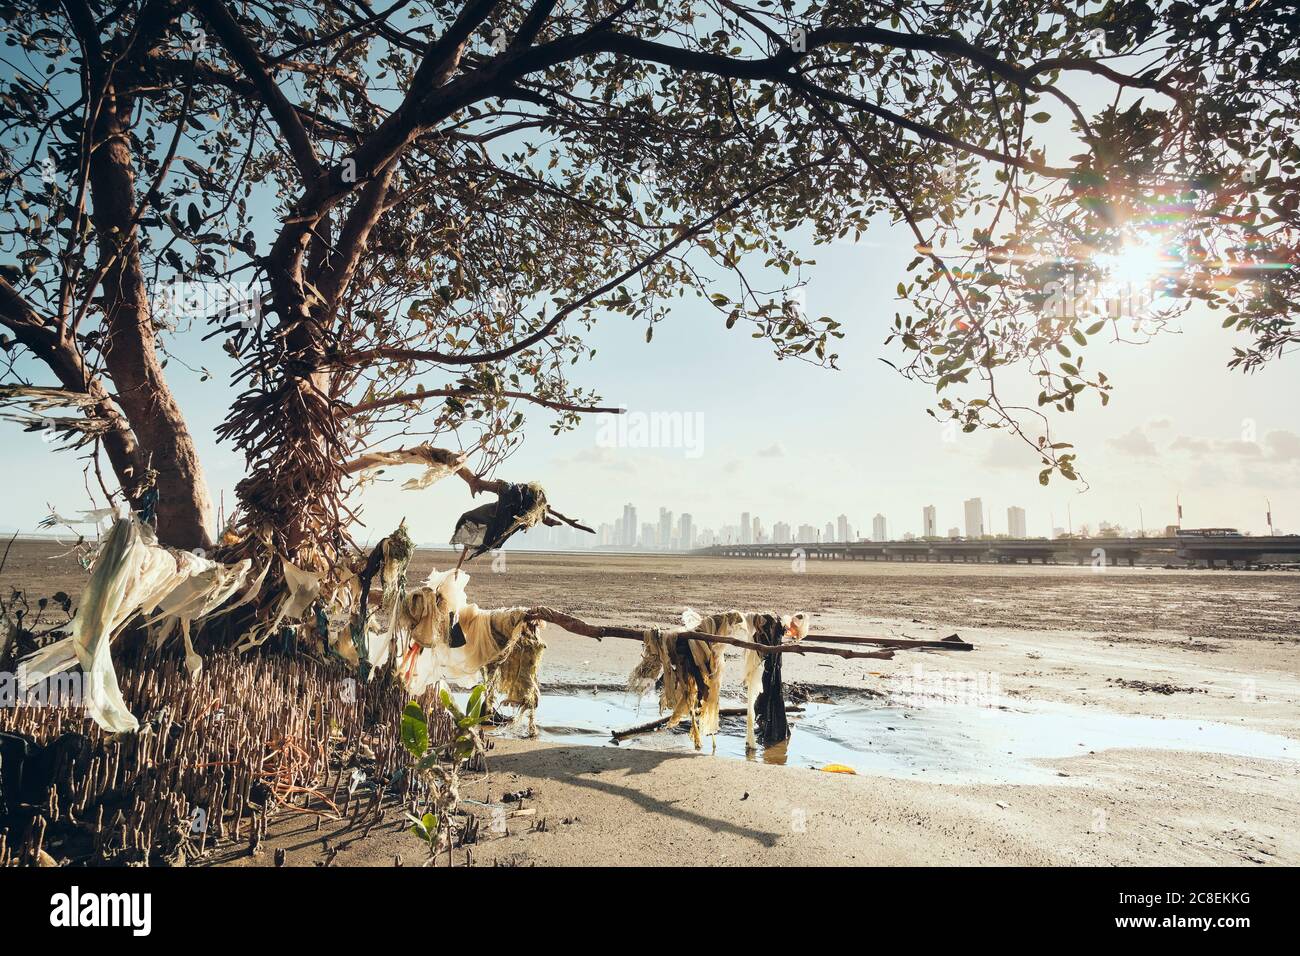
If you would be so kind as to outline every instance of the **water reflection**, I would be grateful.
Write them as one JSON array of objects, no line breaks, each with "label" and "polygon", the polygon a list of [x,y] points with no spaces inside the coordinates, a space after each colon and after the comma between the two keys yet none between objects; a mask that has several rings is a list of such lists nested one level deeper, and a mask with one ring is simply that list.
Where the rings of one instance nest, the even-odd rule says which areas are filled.
[{"label": "water reflection", "polygon": [[[956,783],[1059,783],[1057,772],[1039,761],[1110,749],[1174,750],[1276,759],[1294,764],[1300,756],[1300,742],[1289,738],[1206,721],[1125,715],[1044,702],[1020,704],[1013,709],[948,704],[924,707],[905,707],[883,702],[841,704],[807,703],[800,714],[790,714],[792,739],[754,754],[745,754],[745,717],[724,716],[713,746],[707,738],[702,753],[771,764],[818,768],[835,763],[852,766],[858,773]],[[685,727],[648,733],[613,743],[610,732],[648,722],[659,715],[653,698],[638,701],[620,692],[544,692],[537,719],[542,739],[573,744],[619,746],[694,752]]]}]

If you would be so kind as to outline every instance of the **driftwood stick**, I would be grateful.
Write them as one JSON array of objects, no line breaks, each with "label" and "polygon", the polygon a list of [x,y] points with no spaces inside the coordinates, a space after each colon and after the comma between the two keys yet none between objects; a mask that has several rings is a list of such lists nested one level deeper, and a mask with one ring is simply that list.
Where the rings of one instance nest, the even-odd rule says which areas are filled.
[{"label": "driftwood stick", "polygon": [[499,495],[505,490],[506,482],[500,479],[484,479],[477,475],[468,466],[463,466],[455,473],[468,484],[472,495],[476,496],[482,491],[489,491]]},{"label": "driftwood stick", "polygon": [[[611,731],[611,736],[616,742],[630,737],[659,730],[668,726],[672,715],[667,714],[648,722],[621,730]],[[748,713],[747,708],[736,707],[720,708],[719,716],[743,716]],[[784,710],[787,714],[803,712],[803,708],[796,705],[787,705]]]},{"label": "driftwood stick", "polygon": [[[764,645],[731,637],[707,634],[696,631],[682,631],[680,636],[709,643],[725,644],[764,654],[778,653],[815,654],[835,656],[846,659],[857,658],[890,659],[894,656],[893,648],[877,651],[859,651],[829,647],[819,647],[793,643],[774,645]],[[548,607],[534,607],[529,610],[527,617],[533,620],[541,620],[556,624],[569,632],[599,640],[607,637],[643,641],[645,630],[620,626],[601,626],[593,625],[572,616]]]},{"label": "driftwood stick", "polygon": [[903,649],[926,649],[960,651],[974,651],[974,645],[960,640],[955,634],[948,638],[940,640],[919,640],[900,638],[888,638],[810,634],[803,640],[827,643],[872,645]]},{"label": "driftwood stick", "polygon": [[570,526],[576,529],[595,534],[595,530],[581,523],[575,519],[568,517],[552,507],[548,506],[548,516],[552,516],[559,521],[555,522],[546,519],[547,524],[553,526],[557,523],[561,522]]}]

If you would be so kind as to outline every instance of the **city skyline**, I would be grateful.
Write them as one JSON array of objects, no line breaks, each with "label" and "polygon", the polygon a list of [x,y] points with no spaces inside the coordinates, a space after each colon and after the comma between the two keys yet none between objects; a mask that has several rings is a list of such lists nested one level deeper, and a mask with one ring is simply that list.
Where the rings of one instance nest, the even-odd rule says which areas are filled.
[{"label": "city skyline", "polygon": [[1148,536],[1160,534],[1172,525],[1134,526],[1108,520],[1070,525],[1053,525],[1049,534],[1029,534],[1027,509],[1014,504],[1005,507],[1005,521],[993,522],[994,509],[978,495],[961,501],[962,526],[950,524],[944,534],[938,532],[943,509],[934,503],[922,507],[917,533],[905,521],[895,527],[888,515],[878,511],[867,524],[857,525],[843,512],[823,524],[777,519],[769,527],[761,515],[751,511],[740,511],[736,522],[715,527],[698,525],[693,514],[658,506],[656,521],[638,521],[638,506],[626,502],[621,517],[598,524],[594,535],[566,527],[532,529],[516,546],[526,549],[610,549],[684,551],[724,544],[804,544],[900,541],[963,538],[1058,538],[1076,534],[1083,536]]}]

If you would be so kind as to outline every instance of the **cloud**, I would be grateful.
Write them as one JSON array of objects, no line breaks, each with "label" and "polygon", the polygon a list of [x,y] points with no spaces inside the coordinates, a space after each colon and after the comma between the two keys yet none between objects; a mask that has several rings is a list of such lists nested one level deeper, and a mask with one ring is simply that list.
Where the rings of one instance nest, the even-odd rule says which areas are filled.
[{"label": "cloud", "polygon": [[1019,440],[1003,437],[996,437],[989,445],[980,462],[988,468],[1018,471],[1028,473],[1041,466],[1041,457],[1030,446]]},{"label": "cloud", "polygon": [[1125,454],[1134,457],[1147,458],[1156,456],[1156,447],[1150,438],[1139,427],[1135,427],[1127,433],[1107,440],[1108,445]]},{"label": "cloud", "polygon": [[1197,455],[1210,454],[1213,450],[1213,443],[1207,439],[1195,438],[1188,436],[1178,436],[1170,445],[1170,451],[1181,451]]},{"label": "cloud", "polygon": [[1271,457],[1276,460],[1289,461],[1300,460],[1300,435],[1290,431],[1278,430],[1267,433],[1265,441],[1269,448]]},{"label": "cloud", "polygon": [[1300,460],[1300,436],[1288,431],[1273,431],[1267,435],[1264,443],[1241,440],[1217,440],[1183,435],[1176,438],[1169,446],[1169,450],[1200,456],[1218,455],[1245,458],[1263,458],[1266,454],[1266,445],[1269,459],[1275,461]]},{"label": "cloud", "polygon": [[568,456],[557,458],[558,463],[616,472],[633,473],[637,471],[636,465],[629,454],[624,450],[597,446],[580,450]]},{"label": "cloud", "polygon": [[1257,457],[1262,456],[1263,452],[1261,447],[1258,443],[1251,441],[1225,441],[1218,444],[1219,450],[1225,453],[1246,457]]}]

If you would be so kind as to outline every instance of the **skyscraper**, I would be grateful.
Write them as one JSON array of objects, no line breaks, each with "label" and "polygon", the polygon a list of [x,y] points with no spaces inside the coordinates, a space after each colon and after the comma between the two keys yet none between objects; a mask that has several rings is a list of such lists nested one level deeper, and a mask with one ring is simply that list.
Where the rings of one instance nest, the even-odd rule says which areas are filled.
[{"label": "skyscraper", "polygon": [[692,549],[696,546],[695,542],[696,534],[693,524],[692,514],[686,513],[681,513],[679,520],[678,543],[679,548],[686,550]]},{"label": "skyscraper", "polygon": [[877,513],[873,519],[873,527],[872,540],[876,542],[883,542],[887,540],[887,521],[884,515]]},{"label": "skyscraper", "polygon": [[636,508],[629,503],[624,505],[622,528],[623,532],[622,545],[628,548],[634,548],[637,544],[637,515]]},{"label": "skyscraper", "polygon": [[849,542],[851,537],[848,520],[846,515],[840,514],[837,519],[836,537],[839,542]]},{"label": "skyscraper", "polygon": [[1025,513],[1024,509],[1016,506],[1012,506],[1007,509],[1008,533],[1011,538],[1022,538],[1026,537],[1026,526]]},{"label": "skyscraper", "polygon": [[970,539],[979,539],[985,534],[982,499],[976,497],[964,501],[965,536]]},{"label": "skyscraper", "polygon": [[667,550],[672,547],[673,515],[672,511],[661,507],[659,511],[659,521],[658,544],[660,549]]},{"label": "skyscraper", "polygon": [[751,517],[749,512],[742,512],[740,523],[740,544],[752,544],[753,542]]},{"label": "skyscraper", "polygon": [[928,505],[923,508],[923,525],[922,538],[938,537],[936,508],[932,505]]},{"label": "skyscraper", "polygon": [[823,543],[829,543],[834,541],[835,530],[833,525],[830,521],[825,524]]}]

